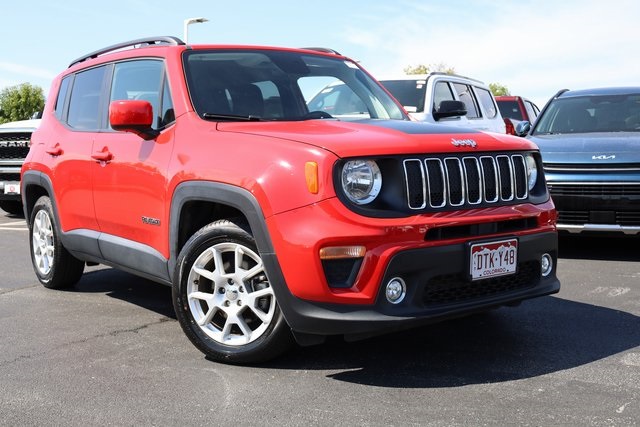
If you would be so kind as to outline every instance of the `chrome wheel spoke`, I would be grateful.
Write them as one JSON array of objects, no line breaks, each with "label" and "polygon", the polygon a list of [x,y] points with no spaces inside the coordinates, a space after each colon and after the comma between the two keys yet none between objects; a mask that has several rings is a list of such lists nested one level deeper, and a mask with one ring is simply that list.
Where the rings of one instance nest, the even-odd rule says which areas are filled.
[{"label": "chrome wheel spoke", "polygon": [[[241,346],[254,341],[265,333],[275,313],[275,296],[265,277],[258,277],[264,274],[264,266],[258,254],[246,246],[232,242],[222,242],[214,245],[201,252],[192,265],[187,284],[187,298],[191,315],[204,333],[217,342],[231,346]],[[255,290],[255,285],[264,282],[264,288]]]}]

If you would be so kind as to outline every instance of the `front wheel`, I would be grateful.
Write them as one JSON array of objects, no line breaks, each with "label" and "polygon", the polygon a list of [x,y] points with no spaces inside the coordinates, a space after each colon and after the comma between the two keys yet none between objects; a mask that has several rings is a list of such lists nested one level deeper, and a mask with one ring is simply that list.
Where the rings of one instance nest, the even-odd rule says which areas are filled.
[{"label": "front wheel", "polygon": [[287,350],[292,342],[292,336],[276,300],[273,289],[268,279],[254,240],[245,224],[223,220],[207,225],[194,234],[185,245],[179,256],[173,286],[173,301],[177,317],[184,331],[193,344],[211,359],[218,361],[237,364],[262,362],[273,358]]},{"label": "front wheel", "polygon": [[42,196],[37,201],[32,210],[29,221],[30,237],[30,249],[33,268],[40,282],[47,288],[60,289],[72,286],[79,281],[84,269],[84,263],[71,255],[61,243],[53,212],[51,201],[48,196]]}]

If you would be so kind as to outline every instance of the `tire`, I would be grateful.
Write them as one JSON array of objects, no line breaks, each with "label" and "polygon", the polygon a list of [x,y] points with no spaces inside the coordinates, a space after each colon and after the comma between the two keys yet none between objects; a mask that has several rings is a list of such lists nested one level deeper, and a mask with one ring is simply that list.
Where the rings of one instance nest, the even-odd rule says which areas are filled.
[{"label": "tire", "polygon": [[8,200],[0,201],[0,208],[10,214],[18,216],[23,216],[24,214],[23,207],[21,201]]},{"label": "tire", "polygon": [[185,245],[178,258],[172,293],[176,315],[185,333],[192,343],[209,358],[216,361],[233,364],[246,364],[263,362],[274,358],[287,350],[293,342],[290,330],[277,303],[275,295],[267,277],[253,237],[246,226],[240,222],[222,220],[207,225],[194,234]]},{"label": "tire", "polygon": [[42,195],[37,201],[31,213],[29,222],[31,259],[34,270],[41,284],[48,288],[55,289],[61,289],[71,287],[79,281],[84,269],[84,263],[70,254],[62,244],[59,237],[58,230],[50,198]]}]

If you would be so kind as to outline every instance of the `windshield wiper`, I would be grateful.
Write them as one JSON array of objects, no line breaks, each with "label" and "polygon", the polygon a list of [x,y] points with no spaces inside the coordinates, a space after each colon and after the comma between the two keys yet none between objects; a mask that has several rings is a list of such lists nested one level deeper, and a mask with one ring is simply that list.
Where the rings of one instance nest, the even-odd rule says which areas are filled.
[{"label": "windshield wiper", "polygon": [[261,117],[249,115],[246,116],[244,115],[222,114],[212,113],[203,113],[202,116],[205,119],[211,120],[226,121],[260,121],[264,120]]}]

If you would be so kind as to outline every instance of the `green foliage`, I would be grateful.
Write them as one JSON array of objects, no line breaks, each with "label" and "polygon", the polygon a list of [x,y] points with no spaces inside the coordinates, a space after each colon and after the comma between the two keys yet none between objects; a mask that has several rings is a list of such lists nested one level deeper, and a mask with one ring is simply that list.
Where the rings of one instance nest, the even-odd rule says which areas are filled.
[{"label": "green foliage", "polygon": [[440,63],[436,64],[431,64],[429,65],[419,64],[416,66],[408,66],[404,68],[404,72],[408,75],[419,74],[428,74],[431,72],[443,72],[447,74],[455,74],[455,68],[448,65],[444,63]]},{"label": "green foliage", "polygon": [[26,83],[3,89],[0,93],[0,124],[14,121],[30,119],[34,113],[42,111],[45,103],[45,98],[42,88]]},{"label": "green foliage", "polygon": [[505,86],[501,84],[497,83],[490,83],[489,86],[490,90],[494,96],[506,96],[510,95],[510,93],[509,89]]}]

